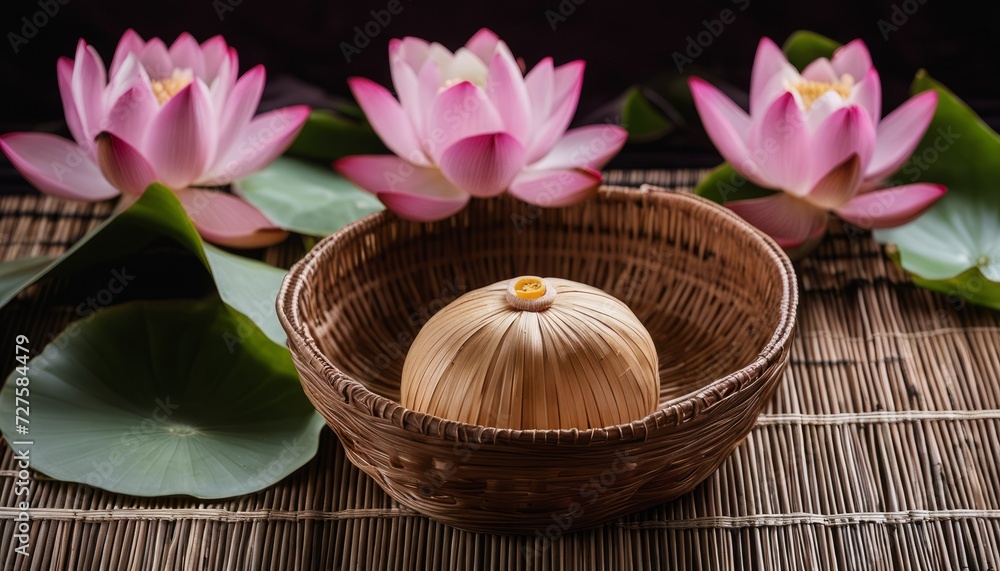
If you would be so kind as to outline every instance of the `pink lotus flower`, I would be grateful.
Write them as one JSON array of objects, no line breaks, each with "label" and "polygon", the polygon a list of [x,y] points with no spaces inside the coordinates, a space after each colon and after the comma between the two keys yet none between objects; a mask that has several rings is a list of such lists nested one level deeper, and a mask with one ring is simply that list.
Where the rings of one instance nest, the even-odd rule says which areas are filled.
[{"label": "pink lotus flower", "polygon": [[576,203],[594,194],[602,180],[599,170],[625,144],[626,132],[615,125],[596,125],[566,131],[576,109],[582,83],[584,62],[576,61],[554,68],[552,58],[545,58],[524,77],[506,44],[485,28],[474,35],[464,47],[453,53],[439,44],[411,37],[390,42],[391,75],[399,100],[383,87],[364,78],[350,78],[349,86],[374,129],[394,155],[346,156],[333,166],[359,186],[377,195],[389,208],[404,217],[419,221],[441,220],[464,208],[470,197],[491,197],[506,191],[531,204],[556,207]]},{"label": "pink lotus flower", "polygon": [[865,229],[895,227],[918,217],[947,191],[943,186],[925,183],[879,188],[887,176],[898,170],[911,155],[934,115],[938,95],[932,91],[918,94],[882,119],[880,81],[865,44],[858,39],[838,49],[832,59],[820,58],[809,64],[800,75],[774,43],[765,37],[759,44],[752,71],[749,115],[707,82],[693,77],[689,83],[694,100],[709,137],[733,168],[755,184],[782,192],[767,197],[729,202],[725,205],[772,237],[786,249],[820,238],[825,232],[829,210],[850,223]]},{"label": "pink lotus flower", "polygon": [[108,71],[95,49],[81,40],[78,44],[75,59],[60,58],[56,69],[67,124],[75,142],[47,133],[10,133],[0,137],[0,147],[20,173],[42,192],[69,199],[91,201],[110,199],[121,193],[138,197],[153,181],[172,187],[200,233],[209,241],[232,247],[257,247],[278,242],[286,236],[251,205],[230,194],[200,187],[224,185],[264,167],[289,146],[310,112],[305,106],[288,107],[254,117],[266,79],[263,66],[256,66],[238,79],[238,54],[218,35],[199,45],[189,33],[182,34],[169,48],[158,37],[146,42],[131,29],[122,36]]}]

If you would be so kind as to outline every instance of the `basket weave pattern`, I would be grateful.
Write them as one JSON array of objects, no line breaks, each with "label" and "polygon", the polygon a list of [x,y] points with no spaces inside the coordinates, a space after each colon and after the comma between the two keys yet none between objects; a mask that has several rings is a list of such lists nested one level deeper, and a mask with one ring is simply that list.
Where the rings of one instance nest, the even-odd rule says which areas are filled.
[{"label": "basket weave pattern", "polygon": [[[697,197],[669,192],[604,187],[598,198],[571,208],[538,210],[506,197],[472,202],[461,214],[443,222],[417,225],[384,212],[365,218],[321,242],[287,275],[277,306],[306,393],[337,434],[349,458],[400,503],[459,528],[493,532],[528,532],[557,526],[561,531],[584,528],[673,498],[688,491],[714,471],[745,436],[777,386],[787,361],[798,298],[792,266],[777,246],[733,214]],[[649,330],[659,352],[661,387],[658,411],[631,423],[591,430],[519,431],[461,424],[408,410],[398,404],[401,370],[407,349],[428,316],[462,293],[515,275],[552,275],[593,285],[625,301]]]}]

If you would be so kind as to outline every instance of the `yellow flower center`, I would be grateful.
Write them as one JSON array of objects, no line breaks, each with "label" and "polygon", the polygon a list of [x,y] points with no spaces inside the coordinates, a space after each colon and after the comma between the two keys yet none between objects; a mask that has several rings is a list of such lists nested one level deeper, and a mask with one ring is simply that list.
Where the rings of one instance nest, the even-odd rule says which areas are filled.
[{"label": "yellow flower center", "polygon": [[152,89],[159,103],[163,105],[183,89],[193,82],[193,74],[190,69],[174,69],[171,76],[166,78],[151,81]]},{"label": "yellow flower center", "polygon": [[517,297],[523,299],[536,299],[545,295],[546,291],[546,287],[544,283],[540,278],[533,276],[526,276],[518,279],[514,286],[514,292]]},{"label": "yellow flower center", "polygon": [[831,90],[837,93],[845,99],[849,96],[854,85],[854,78],[849,74],[844,74],[839,81],[833,83],[805,80],[803,80],[793,83],[792,86],[799,94],[806,110],[809,110],[815,101],[824,94]]}]

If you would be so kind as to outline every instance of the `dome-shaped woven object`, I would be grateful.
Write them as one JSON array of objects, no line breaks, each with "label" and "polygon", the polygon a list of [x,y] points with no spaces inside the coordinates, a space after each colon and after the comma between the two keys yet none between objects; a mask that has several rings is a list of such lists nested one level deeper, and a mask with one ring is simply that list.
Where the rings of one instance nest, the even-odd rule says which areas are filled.
[{"label": "dome-shaped woven object", "polygon": [[625,423],[647,416],[654,410],[659,394],[657,352],[648,331],[623,302],[596,288],[565,279],[524,276],[468,292],[434,315],[421,329],[409,351],[401,375],[401,403],[408,408],[447,419],[493,427],[522,429],[597,428]]},{"label": "dome-shaped woven object", "polygon": [[[787,363],[798,295],[791,263],[775,243],[727,209],[689,194],[604,187],[596,198],[574,207],[538,210],[507,196],[475,201],[454,217],[437,223],[409,223],[388,212],[371,215],[322,240],[290,271],[279,294],[278,310],[306,394],[335,431],[349,459],[403,505],[461,528],[500,533],[543,531],[558,522],[558,533],[591,526],[683,495],[716,470],[750,430],[777,386]],[[401,373],[406,355],[421,327],[436,313],[463,293],[494,283],[500,276],[557,276],[596,287],[625,302],[648,330],[658,350],[660,390],[656,412],[631,422],[586,430],[516,430],[461,423],[406,409],[399,403]]]}]

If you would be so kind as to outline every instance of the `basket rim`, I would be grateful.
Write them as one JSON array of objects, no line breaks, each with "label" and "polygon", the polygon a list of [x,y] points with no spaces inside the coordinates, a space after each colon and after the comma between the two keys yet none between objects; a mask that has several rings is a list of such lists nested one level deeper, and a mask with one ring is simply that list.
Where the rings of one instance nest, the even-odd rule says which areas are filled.
[{"label": "basket rim", "polygon": [[[316,272],[317,260],[329,250],[396,215],[387,210],[371,214],[348,225],[317,243],[300,261],[293,265],[283,280],[276,302],[278,317],[287,335],[287,345],[291,351],[304,350],[315,369],[335,392],[340,394],[346,406],[352,406],[368,416],[381,418],[404,430],[453,442],[553,442],[563,444],[592,444],[644,440],[655,430],[690,420],[707,410],[701,403],[707,398],[713,406],[744,389],[754,380],[759,379],[767,368],[781,360],[794,332],[799,295],[795,273],[791,260],[774,240],[731,211],[716,203],[692,193],[645,184],[638,186],[602,185],[595,200],[620,202],[658,200],[669,201],[678,200],[693,203],[695,208],[708,209],[724,223],[732,224],[750,235],[777,268],[781,283],[780,318],[770,338],[752,362],[693,391],[677,397],[643,418],[612,426],[586,429],[517,429],[482,426],[443,418],[406,408],[399,402],[374,392],[330,361],[307,330],[301,319],[298,302],[308,277]],[[304,385],[310,381],[300,374],[300,380]]]}]

